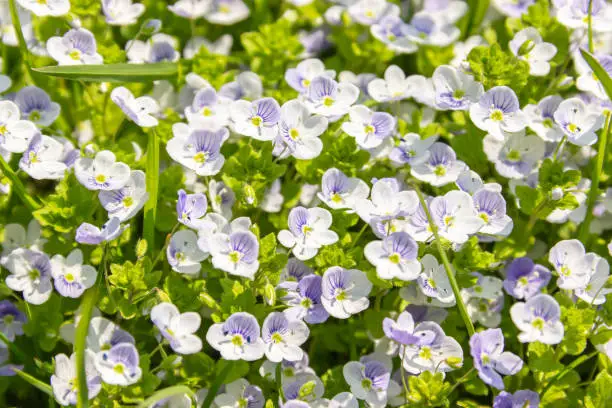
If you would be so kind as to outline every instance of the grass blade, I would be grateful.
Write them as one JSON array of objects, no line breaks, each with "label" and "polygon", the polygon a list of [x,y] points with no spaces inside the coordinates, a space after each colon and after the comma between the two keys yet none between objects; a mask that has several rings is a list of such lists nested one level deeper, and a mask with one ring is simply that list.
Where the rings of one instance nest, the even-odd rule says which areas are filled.
[{"label": "grass blade", "polygon": [[0,169],[5,176],[9,179],[11,183],[12,189],[26,207],[32,212],[42,207],[34,199],[27,192],[23,184],[17,175],[8,164],[0,154]]},{"label": "grass blade", "polygon": [[465,30],[463,33],[463,39],[467,38],[474,33],[480,26],[484,18],[489,7],[490,0],[468,0],[468,13],[466,17]]},{"label": "grass blade", "polygon": [[164,63],[144,64],[134,64],[122,63],[116,64],[94,65],[51,66],[38,68],[32,70],[41,74],[73,80],[95,82],[151,82],[156,80],[173,78],[178,72],[178,65],[173,63],[163,62]]},{"label": "grass blade", "polygon": [[612,100],[612,79],[596,58],[592,54],[582,48],[580,51],[582,56],[588,64],[593,71],[597,78],[601,83],[609,99]]},{"label": "grass blade", "polygon": [[36,388],[54,398],[52,387],[48,384],[12,366],[12,369],[17,375]]},{"label": "grass blade", "polygon": [[156,403],[166,398],[171,397],[176,395],[185,394],[192,398],[193,398],[194,394],[191,389],[186,386],[181,385],[174,386],[168,387],[158,391],[141,403],[137,408],[147,408],[152,406]]},{"label": "grass blade", "polygon": [[146,189],[149,194],[149,198],[144,207],[144,219],[143,236],[146,241],[150,251],[155,251],[154,244],[156,216],[156,211],[158,198],[159,178],[159,138],[155,129],[153,127],[148,134],[147,158],[146,167]]}]

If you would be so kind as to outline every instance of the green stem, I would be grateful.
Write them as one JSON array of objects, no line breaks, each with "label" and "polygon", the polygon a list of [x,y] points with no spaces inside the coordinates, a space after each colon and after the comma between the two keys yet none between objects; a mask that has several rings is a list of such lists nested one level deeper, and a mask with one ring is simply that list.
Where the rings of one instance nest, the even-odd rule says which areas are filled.
[{"label": "green stem", "polygon": [[4,334],[5,333],[0,332],[0,341],[4,343],[11,352],[12,353],[17,356],[20,361],[23,362],[26,360],[26,354],[15,344],[8,339]]},{"label": "green stem", "polygon": [[422,193],[417,185],[413,185],[414,188],[418,196],[420,203],[424,210],[428,220],[428,222],[433,233],[438,251],[441,258],[448,278],[455,297],[458,309],[463,321],[470,336],[471,336],[475,333],[475,329],[467,311],[467,309],[460,295],[460,289],[456,279],[452,270],[452,268],[446,253],[442,245],[438,232],[437,226],[434,222],[426,202]]},{"label": "green stem", "polygon": [[164,246],[158,253],[158,254],[155,259],[152,263],[150,268],[149,273],[152,272],[156,265],[159,263],[166,252],[166,249],[169,244],[170,240],[172,236],[180,225],[181,224],[177,222],[171,231],[167,236]]},{"label": "green stem", "polygon": [[595,351],[590,354],[581,356],[565,367],[565,369],[555,376],[546,386],[540,394],[541,398],[543,398],[548,390],[549,390],[554,383],[560,380],[572,370],[586,361],[597,355],[600,351]]},{"label": "green stem", "polygon": [[30,59],[30,55],[24,35],[21,28],[21,24],[15,0],[9,0],[9,6],[11,18],[13,25],[17,38],[20,50],[21,55],[26,66],[28,75],[32,84],[35,84],[33,73],[31,69]]},{"label": "green stem", "polygon": [[553,161],[557,161],[558,154],[561,152],[562,148],[565,143],[567,139],[567,137],[568,136],[564,135],[556,147],[553,153]]},{"label": "green stem", "polygon": [[93,309],[97,301],[99,290],[99,283],[104,277],[104,272],[107,252],[107,248],[105,244],[98,272],[97,280],[93,287],[86,291],[81,302],[80,309],[80,319],[75,332],[74,352],[76,356],[77,391],[77,408],[87,408],[89,399],[88,394],[87,380],[85,366],[85,362],[86,342],[90,321],[93,315]]},{"label": "green stem", "polygon": [[50,396],[53,397],[53,392],[52,388],[49,384],[38,379],[14,367],[10,368],[20,377],[33,386]]},{"label": "green stem", "polygon": [[30,212],[33,212],[41,207],[27,192],[23,184],[15,172],[11,168],[4,158],[0,154],[0,168],[5,176],[11,181],[12,188],[13,190]]},{"label": "green stem", "polygon": [[216,376],[214,382],[212,383],[208,393],[202,405],[202,408],[210,408],[219,389],[225,380],[227,376],[231,371],[233,367],[233,361],[226,361],[226,365],[220,373]]},{"label": "green stem", "polygon": [[365,223],[356,236],[350,248],[353,248],[357,243],[369,225],[370,224]]},{"label": "green stem", "polygon": [[466,381],[466,380],[472,373],[475,370],[473,366],[472,368],[469,369],[463,376],[456,380],[454,386],[448,391],[447,395],[449,395],[460,385]]},{"label": "green stem", "polygon": [[596,165],[593,170],[590,189],[587,198],[587,208],[585,218],[581,226],[579,234],[579,240],[584,243],[588,237],[590,225],[593,218],[593,209],[599,194],[599,182],[602,171],[607,149],[607,140],[611,130],[611,118],[612,114],[608,113],[607,115],[605,128],[600,137]]},{"label": "green stem", "polygon": [[588,9],[588,44],[589,52],[592,53],[594,52],[593,36],[592,25],[592,12],[593,0],[589,0]]},{"label": "green stem", "polygon": [[146,171],[146,189],[149,194],[149,198],[144,207],[144,223],[143,238],[147,241],[148,249],[154,252],[155,250],[154,246],[155,228],[158,195],[159,173],[159,140],[156,130],[152,129],[148,136]]},{"label": "green stem", "polygon": [[279,362],[277,365],[275,374],[275,378],[276,384],[278,391],[280,400],[284,402],[285,398],[284,393],[282,385],[282,362]]}]

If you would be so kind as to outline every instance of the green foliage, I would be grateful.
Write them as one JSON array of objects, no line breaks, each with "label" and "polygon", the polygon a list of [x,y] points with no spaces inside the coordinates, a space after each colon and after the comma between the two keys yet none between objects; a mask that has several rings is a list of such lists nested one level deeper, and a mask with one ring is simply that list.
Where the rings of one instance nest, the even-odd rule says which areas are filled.
[{"label": "green foliage", "polygon": [[409,401],[415,404],[419,407],[433,407],[444,406],[446,403],[447,394],[451,388],[451,384],[444,382],[444,375],[440,373],[433,374],[427,371],[417,376],[411,376],[408,380],[410,391],[408,397]]},{"label": "green foliage", "polygon": [[468,55],[468,62],[476,80],[484,85],[486,90],[496,86],[511,86],[514,91],[518,93],[526,84],[529,76],[529,67],[527,62],[520,60],[508,51],[503,51],[499,44],[494,44],[488,47],[486,46],[479,46],[474,48]]}]

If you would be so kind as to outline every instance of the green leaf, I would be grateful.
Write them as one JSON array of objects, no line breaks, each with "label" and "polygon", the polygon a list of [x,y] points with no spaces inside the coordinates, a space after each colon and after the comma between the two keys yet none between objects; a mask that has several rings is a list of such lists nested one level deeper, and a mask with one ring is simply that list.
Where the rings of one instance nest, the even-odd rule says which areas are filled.
[{"label": "green leaf", "polygon": [[606,71],[601,65],[597,59],[597,58],[587,51],[583,49],[580,50],[582,56],[591,68],[597,78],[601,83],[608,96],[608,98],[612,100],[612,80]]},{"label": "green leaf", "polygon": [[98,65],[81,65],[51,66],[38,68],[34,68],[33,71],[42,74],[71,80],[97,82],[113,82],[117,83],[128,82],[151,82],[162,79],[169,79],[178,75],[178,65],[173,63],[163,62],[164,63],[144,64],[130,64],[126,63]]},{"label": "green leaf", "polygon": [[147,408],[152,406],[156,403],[164,399],[177,395],[186,394],[192,399],[194,395],[190,388],[183,385],[174,386],[168,387],[158,391],[141,403],[138,407],[141,408]]},{"label": "green leaf", "polygon": [[585,397],[585,406],[594,408],[597,407],[604,407],[612,405],[612,376],[604,370],[598,374],[595,380],[589,386],[587,390],[587,394]]}]

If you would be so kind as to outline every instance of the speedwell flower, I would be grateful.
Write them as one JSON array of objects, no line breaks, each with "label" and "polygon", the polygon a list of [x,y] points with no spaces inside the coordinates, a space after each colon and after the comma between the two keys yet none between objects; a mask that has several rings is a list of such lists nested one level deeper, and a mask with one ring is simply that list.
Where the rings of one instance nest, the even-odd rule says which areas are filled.
[{"label": "speedwell flower", "polygon": [[305,260],[313,258],[322,246],[330,245],[338,241],[338,234],[328,228],[332,225],[332,216],[330,212],[324,209],[318,207],[307,209],[303,207],[295,207],[290,211],[288,219],[289,230],[281,230],[278,234],[278,240],[284,246],[292,249],[293,254],[300,260]]},{"label": "speedwell flower", "polygon": [[392,136],[395,126],[395,118],[387,112],[374,112],[362,104],[351,107],[348,112],[350,119],[342,124],[342,130],[349,135],[355,138],[358,145],[365,149],[372,149],[380,146],[384,139]]},{"label": "speedwell flower", "polygon": [[501,375],[513,375],[519,372],[523,365],[523,361],[516,355],[510,352],[504,351],[504,337],[501,329],[489,329],[482,332],[476,333],[470,338],[470,351],[480,379],[489,385],[501,390],[505,388]]},{"label": "speedwell flower", "polygon": [[194,171],[201,176],[208,176],[217,174],[222,168],[226,158],[221,154],[220,150],[223,143],[229,136],[229,132],[225,127],[215,131],[203,129],[192,129],[184,123],[177,123],[172,126],[174,137],[167,142],[166,149],[171,158],[186,167]]},{"label": "speedwell flower", "polygon": [[90,265],[83,265],[83,255],[81,249],[75,249],[65,258],[60,254],[54,255],[51,259],[51,274],[54,280],[54,284],[57,291],[63,296],[74,298],[78,298],[83,294],[85,290],[93,286],[96,281],[97,275],[96,269]]},{"label": "speedwell flower", "polygon": [[206,340],[212,347],[220,352],[222,357],[227,360],[240,360],[253,361],[262,358],[264,354],[265,346],[260,336],[260,327],[255,317],[248,313],[243,312],[239,312],[231,315],[225,322],[213,324],[209,329],[206,335]]},{"label": "speedwell flower", "polygon": [[123,187],[115,190],[101,190],[98,197],[103,207],[107,210],[109,218],[116,217],[120,219],[123,223],[135,216],[142,208],[149,198],[149,194],[146,190],[146,186],[145,173],[139,170],[132,170],[129,178]]},{"label": "speedwell flower", "polygon": [[329,314],[321,303],[322,287],[322,278],[318,275],[310,274],[304,277],[298,282],[291,282],[289,281],[281,283],[277,288],[286,290],[286,294],[280,300],[289,307],[283,312],[291,319],[296,319],[303,320],[309,324],[316,324],[325,322],[328,318]]},{"label": "speedwell flower", "polygon": [[534,76],[546,76],[550,71],[550,65],[549,61],[556,55],[557,49],[554,45],[543,41],[539,31],[533,27],[528,27],[515,34],[514,38],[510,41],[508,45],[511,52],[520,59],[527,62],[530,68],[530,74]]},{"label": "speedwell flower", "polygon": [[102,0],[102,10],[105,16],[106,23],[110,25],[125,26],[135,24],[140,16],[145,12],[145,5],[138,3],[133,3],[132,0]]},{"label": "speedwell flower", "polygon": [[96,356],[95,361],[95,366],[101,376],[102,381],[110,385],[114,385],[127,386],[135,383],[139,381],[142,375],[142,371],[139,365],[139,355],[135,345],[128,343],[120,343],[107,350],[100,351]]},{"label": "speedwell flower", "polygon": [[111,99],[126,115],[139,126],[144,127],[153,127],[158,125],[158,121],[153,115],[159,112],[160,108],[156,100],[148,96],[144,96],[136,98],[134,96],[126,87],[116,87],[111,93]]},{"label": "speedwell flower", "polygon": [[195,275],[201,270],[201,262],[209,256],[200,249],[197,244],[198,239],[196,233],[191,230],[180,230],[173,234],[168,245],[166,250],[168,262],[174,271],[190,275]]},{"label": "speedwell flower", "polygon": [[415,280],[420,274],[422,268],[420,263],[416,260],[418,253],[418,245],[410,235],[405,232],[395,232],[386,237],[381,241],[373,241],[367,244],[364,249],[364,254],[367,260],[376,267],[377,275],[382,279],[391,279],[395,278],[406,281]]},{"label": "speedwell flower", "polygon": [[[76,354],[72,354],[70,358],[64,354],[59,354],[54,357],[55,363],[55,370],[50,380],[54,396],[56,400],[61,406],[77,405],[77,381]],[[95,355],[89,350],[85,350],[85,376],[87,387],[87,393],[88,399],[96,398],[102,388],[100,375],[96,370],[94,361]]]},{"label": "speedwell flower", "polygon": [[558,142],[563,136],[564,132],[554,120],[554,114],[563,100],[559,95],[552,95],[546,97],[539,101],[537,105],[530,104],[525,107],[524,111],[527,117],[528,123],[528,127],[544,140],[551,142]]},{"label": "speedwell flower", "polygon": [[30,142],[35,135],[39,133],[37,128],[32,122],[25,120],[20,120],[20,114],[19,107],[13,102],[6,100],[0,102],[0,149],[14,153],[22,153],[27,149]]},{"label": "speedwell flower", "polygon": [[120,236],[129,225],[123,226],[121,225],[121,221],[116,217],[112,217],[100,228],[88,223],[82,223],[77,229],[75,239],[77,242],[82,244],[97,245],[103,242],[111,241]]},{"label": "speedwell flower", "polygon": [[332,209],[343,209],[354,210],[356,206],[356,202],[361,199],[367,199],[369,192],[369,188],[365,182],[358,178],[350,178],[336,168],[330,168],[323,174],[321,182],[321,192],[317,193],[318,198]]},{"label": "speedwell flower", "polygon": [[518,132],[524,129],[527,124],[527,118],[520,108],[519,101],[514,91],[510,88],[506,86],[497,86],[489,90],[483,94],[478,102],[471,105],[469,110],[471,119],[476,127],[488,132],[495,138],[503,141],[505,132]]},{"label": "speedwell flower", "polygon": [[309,334],[309,330],[306,324],[301,320],[291,320],[285,313],[279,312],[272,312],[265,318],[262,328],[262,339],[265,345],[265,354],[268,359],[273,362],[279,363],[284,360],[291,361],[298,361],[302,360],[304,353],[300,347],[308,338]]},{"label": "speedwell flower", "polygon": [[539,293],[549,282],[551,278],[551,272],[545,267],[535,263],[527,257],[513,259],[506,269],[506,277],[503,283],[505,291],[511,296],[517,299],[528,299]]},{"label": "speedwell flower", "polygon": [[306,94],[313,80],[318,76],[326,76],[333,79],[336,73],[332,70],[326,70],[325,66],[321,60],[314,58],[301,61],[296,67],[287,69],[285,75],[285,79],[289,86],[302,94]]},{"label": "speedwell flower", "polygon": [[214,267],[222,270],[232,275],[241,276],[253,280],[256,272],[259,268],[259,263],[258,259],[259,251],[259,243],[256,236],[248,230],[234,231],[229,234],[219,233],[214,235],[210,241],[210,252],[212,256],[212,262]]},{"label": "speedwell flower", "polygon": [[61,37],[50,37],[46,45],[49,55],[58,62],[59,65],[101,64],[103,63],[102,56],[97,53],[97,47],[95,38],[91,32],[83,28],[70,30]]},{"label": "speedwell flower", "polygon": [[280,143],[276,149],[281,151],[279,156],[291,155],[299,160],[309,160],[319,156],[323,148],[323,143],[318,137],[326,131],[328,124],[327,118],[319,115],[311,115],[308,109],[303,103],[298,100],[290,100],[281,107],[281,115],[278,125],[278,135],[277,139]]},{"label": "speedwell flower", "polygon": [[108,150],[97,152],[95,158],[82,157],[76,160],[75,167],[75,176],[83,186],[90,190],[118,190],[125,186],[130,178],[130,170],[129,166],[122,162],[117,162],[114,153]]},{"label": "speedwell flower", "polygon": [[13,342],[16,336],[19,336],[24,334],[22,326],[28,321],[26,315],[22,312],[12,303],[8,300],[2,300],[0,303],[0,331],[9,341]]},{"label": "speedwell flower", "polygon": [[237,133],[254,138],[254,139],[264,141],[272,141],[278,132],[277,124],[281,117],[281,109],[278,103],[275,99],[267,97],[256,100],[252,102],[242,100],[234,101],[230,106],[230,114],[232,122],[232,130]]},{"label": "speedwell flower", "polygon": [[200,326],[201,320],[199,313],[192,312],[180,313],[177,307],[170,303],[164,302],[155,306],[151,309],[150,316],[152,321],[159,330],[162,335],[169,343],[172,350],[179,354],[191,354],[199,352],[202,348],[202,341],[195,333]]},{"label": "speedwell flower", "polygon": [[521,332],[518,336],[519,341],[523,343],[529,343],[537,341],[546,344],[552,345],[557,344],[562,341],[564,334],[564,327],[560,320],[561,314],[560,306],[554,298],[549,295],[543,294],[539,294],[529,299],[526,303],[519,302],[514,304],[510,310],[510,315],[514,323]]},{"label": "speedwell flower", "polygon": [[483,85],[475,81],[472,76],[465,73],[451,66],[443,65],[435,69],[432,77],[435,93],[435,102],[437,108],[447,110],[467,110],[471,104],[478,102],[484,91]]},{"label": "speedwell flower", "polygon": [[340,319],[345,319],[368,308],[369,304],[368,296],[372,288],[372,284],[367,277],[364,272],[354,269],[346,269],[336,266],[326,270],[323,276],[321,302],[329,314]]},{"label": "speedwell flower", "polygon": [[429,148],[427,157],[421,160],[411,163],[411,173],[415,178],[428,183],[436,187],[442,186],[456,181],[459,176],[467,167],[463,161],[457,160],[456,154],[452,148],[446,144],[439,142],[435,142]]},{"label": "speedwell flower", "polygon": [[26,119],[40,126],[50,126],[56,120],[60,113],[61,108],[59,104],[52,101],[47,93],[42,89],[35,86],[27,86],[18,91],[14,100],[20,110],[22,119]]},{"label": "speedwell flower", "polygon": [[600,113],[591,111],[582,100],[575,98],[570,98],[560,103],[554,114],[555,121],[560,127],[567,137],[570,142],[579,146],[585,146],[594,144],[597,140],[597,136],[595,132],[601,128],[604,122],[603,117]]},{"label": "speedwell flower", "polygon": [[51,275],[52,267],[50,261],[47,255],[43,253],[26,249],[20,248],[10,252],[3,266],[11,273],[5,279],[6,285],[13,290],[22,292],[26,302],[36,305],[44,304],[49,298],[53,290],[53,286],[51,282],[52,274]]}]

